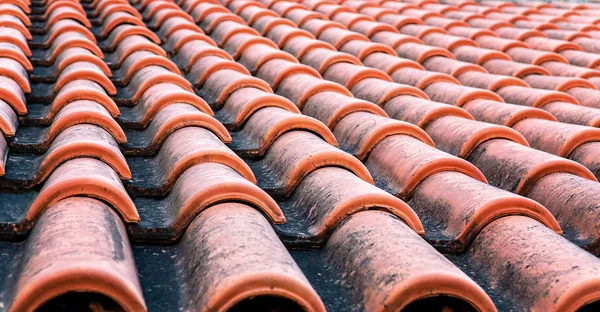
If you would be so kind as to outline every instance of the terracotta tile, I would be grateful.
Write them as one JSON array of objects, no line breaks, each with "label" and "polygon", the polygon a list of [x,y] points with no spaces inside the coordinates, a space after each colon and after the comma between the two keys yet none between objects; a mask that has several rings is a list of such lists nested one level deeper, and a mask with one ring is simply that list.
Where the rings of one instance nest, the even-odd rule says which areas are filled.
[{"label": "terracotta tile", "polygon": [[[577,44],[581,46],[580,44],[573,40],[580,38],[584,39],[587,38],[591,38],[591,36],[585,33],[580,31],[562,30],[547,29],[543,31],[544,34],[550,38],[560,40],[572,41]],[[592,51],[587,51],[590,52],[594,52]],[[582,41],[585,42],[587,41]]]},{"label": "terracotta tile", "polygon": [[127,13],[121,11],[117,11],[107,16],[101,26],[100,25],[101,30],[98,36],[101,38],[105,38],[118,26],[124,24],[129,24],[139,26],[144,26],[144,25],[141,19],[137,17]]},{"label": "terracotta tile", "polygon": [[453,26],[447,29],[448,33],[451,35],[468,38],[474,40],[481,37],[497,37],[498,35],[494,32],[490,30],[472,27],[467,24],[463,26]]},{"label": "terracotta tile", "polygon": [[490,184],[499,188],[519,194],[526,194],[535,182],[545,176],[556,173],[569,173],[587,179],[594,181],[596,179],[590,171],[578,163],[540,151],[506,140],[491,140],[481,144],[471,155],[468,160],[480,169],[489,180]]},{"label": "terracotta tile", "polygon": [[[308,30],[312,33],[320,40],[324,41],[330,44],[337,49],[341,49],[344,45],[352,41],[360,41],[369,42],[369,39],[365,36],[359,33],[354,32],[349,30],[340,29],[336,27],[330,27],[320,32]],[[310,20],[313,21],[321,21],[319,20]]]},{"label": "terracotta tile", "polygon": [[365,67],[347,63],[337,63],[328,67],[328,68],[323,74],[324,79],[339,83],[348,89],[352,89],[357,84],[366,79],[373,79],[387,81],[391,81],[391,78],[383,72],[376,69]]},{"label": "terracotta tile", "polygon": [[475,2],[476,3],[471,3],[465,2],[464,4],[460,6],[460,10],[463,11],[473,12],[485,15],[492,12],[502,12],[501,8],[486,6],[480,6],[479,3]]},{"label": "terracotta tile", "polygon": [[141,12],[144,17],[145,20],[152,20],[155,15],[159,12],[166,9],[173,9],[180,10],[179,6],[173,2],[165,1],[154,1],[148,3]]},{"label": "terracotta tile", "polygon": [[113,100],[107,95],[102,86],[92,81],[86,80],[75,80],[65,84],[56,94],[50,107],[52,114],[56,114],[66,105],[71,102],[78,100],[89,100],[94,101],[102,105],[110,112],[113,117],[119,116],[120,112]]},{"label": "terracotta tile", "polygon": [[437,148],[461,158],[466,158],[480,145],[484,142],[495,139],[502,139],[509,140],[524,146],[529,146],[528,141],[518,132],[508,127],[500,126],[478,121],[469,120],[465,120],[461,117],[451,116],[444,116],[430,122],[424,130],[428,133],[435,143]]},{"label": "terracotta tile", "polygon": [[355,112],[348,115],[339,122],[334,130],[335,137],[339,139],[340,148],[356,157],[362,161],[366,159],[370,151],[382,140],[387,137],[395,135],[406,135],[419,140],[428,145],[434,146],[433,142],[425,132],[419,128],[411,124],[376,115],[369,112]]},{"label": "terracotta tile", "polygon": [[511,48],[520,47],[529,49],[530,47],[529,45],[523,42],[515,40],[510,39],[506,39],[490,36],[481,36],[473,39],[479,46],[483,48],[501,51],[506,51]]},{"label": "terracotta tile", "polygon": [[[484,99],[503,102],[502,98],[497,94],[487,90],[473,88],[471,87],[462,86],[447,82],[433,82],[422,89],[432,100],[452,105],[461,106],[472,100],[479,99]],[[512,87],[504,87],[508,89]]]},{"label": "terracotta tile", "polygon": [[218,57],[227,60],[233,60],[230,55],[226,52],[209,43],[204,40],[193,40],[183,45],[173,57],[173,61],[185,72],[189,72],[196,63],[201,59],[208,56]]},{"label": "terracotta tile", "polygon": [[350,30],[360,33],[370,38],[380,32],[388,32],[392,34],[398,34],[397,28],[385,23],[378,22],[372,21],[360,21],[353,24],[350,28]]},{"label": "terracotta tile", "polygon": [[[113,77],[113,81],[121,86],[129,84],[135,76],[137,74],[146,67],[159,67],[177,75],[181,75],[181,73],[175,64],[169,60],[165,58],[148,51],[139,51],[132,54],[125,59],[120,69],[115,71],[115,77]],[[180,84],[181,87],[189,86],[189,82],[184,84]],[[172,82],[177,84],[177,79],[173,77]]]},{"label": "terracotta tile", "polygon": [[279,17],[267,16],[263,16],[253,23],[253,29],[256,29],[262,36],[266,36],[268,34],[274,29],[278,27],[297,28],[296,24],[288,19],[283,18]]},{"label": "terracotta tile", "polygon": [[253,87],[268,92],[272,92],[270,86],[262,80],[228,69],[223,69],[211,74],[198,92],[208,101],[208,104],[216,110],[220,109],[231,93],[239,89],[247,87]]},{"label": "terracotta tile", "polygon": [[[95,6],[89,15],[89,17],[94,18],[99,18],[100,25],[104,22],[104,18],[112,13],[120,11],[126,12],[137,17],[142,18],[139,12],[125,1],[105,1]],[[82,14],[86,14],[85,10],[83,10],[83,7],[77,5],[72,8],[80,10]],[[55,5],[59,6],[61,2],[56,2],[51,5]]]},{"label": "terracotta tile", "polygon": [[333,146],[337,146],[337,141],[333,134],[326,126],[315,119],[308,116],[305,116],[276,107],[266,107],[257,111],[249,117],[243,127],[239,131],[232,134],[234,140],[228,145],[232,150],[242,157],[252,157],[257,158],[263,156],[277,138],[287,132],[299,130],[303,130],[317,135],[325,141]]},{"label": "terracotta tile", "polygon": [[445,34],[437,33],[432,33],[421,37],[424,43],[429,45],[441,47],[449,50],[453,50],[459,47],[464,46],[468,46],[477,47],[477,44],[473,41],[469,39],[463,37],[459,37]]},{"label": "terracotta tile", "polygon": [[0,154],[2,157],[2,161],[0,161],[0,176],[4,176],[6,172],[6,159],[8,152],[8,144],[3,135],[1,139],[0,137]]},{"label": "terracotta tile", "polygon": [[377,186],[406,201],[411,196],[417,186],[427,177],[442,171],[455,171],[460,172],[486,183],[485,177],[470,163],[434,148],[414,138],[404,135],[395,135],[382,139],[371,151],[365,164],[374,177]]},{"label": "terracotta tile", "polygon": [[169,83],[158,83],[145,90],[141,96],[138,104],[130,108],[122,108],[123,114],[120,119],[121,123],[134,127],[143,128],[147,125],[156,114],[160,110],[164,107],[176,103],[184,103],[192,105],[201,111],[212,116],[213,113],[209,105],[198,96],[191,92],[182,88],[177,85]]},{"label": "terracotta tile", "polygon": [[31,22],[28,16],[27,15],[20,7],[10,3],[2,3],[4,4],[0,4],[0,14],[6,15],[10,15],[16,17],[24,24],[28,27],[31,26]]},{"label": "terracotta tile", "polygon": [[560,52],[566,50],[582,50],[578,45],[565,41],[546,38],[540,37],[530,37],[523,40],[530,45],[533,49],[553,52]]},{"label": "terracotta tile", "polygon": [[53,205],[63,199],[75,196],[82,196],[96,198],[108,203],[117,210],[125,222],[135,222],[140,221],[136,208],[124,188],[118,176],[110,166],[99,160],[88,158],[80,158],[67,161],[55,169],[45,182],[39,193],[31,205],[27,213],[26,218],[27,221],[35,220],[42,211]]},{"label": "terracotta tile", "polygon": [[226,44],[229,39],[235,35],[244,33],[254,35],[259,35],[259,33],[255,30],[239,23],[235,21],[224,21],[215,26],[212,33],[211,32],[211,37],[218,46],[222,46]]},{"label": "terracotta tile", "polygon": [[[598,101],[596,97],[599,91],[595,89],[591,88],[575,87],[565,91],[567,93],[577,99],[580,104],[587,107],[591,107],[596,108],[600,107]],[[589,87],[591,86],[586,86]]]},{"label": "terracotta tile", "polygon": [[361,13],[374,17],[377,21],[391,25],[397,29],[399,29],[406,25],[413,24],[417,24],[422,25],[423,23],[420,19],[410,16],[404,16],[396,14],[393,10],[382,8],[366,8],[362,10],[361,9]]},{"label": "terracotta tile", "polygon": [[171,133],[163,142],[156,156],[151,158],[131,158],[127,161],[133,167],[144,165],[152,165],[155,169],[150,172],[138,171],[134,173],[133,179],[128,186],[128,190],[148,196],[162,196],[168,193],[181,175],[188,169],[198,164],[210,162],[217,163],[230,167],[251,183],[256,181],[252,172],[244,162],[236,155],[209,129],[198,127],[185,127]]},{"label": "terracotta tile", "polygon": [[593,53],[583,52],[585,51],[571,50],[566,50],[558,52],[568,60],[570,64],[583,67],[587,67],[595,69],[600,65],[600,59],[598,59],[597,55]]},{"label": "terracotta tile", "polygon": [[119,12],[124,12],[136,17],[136,18],[141,19],[142,17],[140,13],[133,7],[126,3],[122,3],[116,4],[109,5],[105,7],[99,12],[98,17],[94,22],[98,24],[103,24],[106,20],[112,13]]},{"label": "terracotta tile", "polygon": [[0,100],[0,131],[2,132],[3,136],[10,137],[14,136],[17,128],[19,126],[19,122],[17,116],[15,112],[9,104],[2,100]]},{"label": "terracotta tile", "polygon": [[434,56],[428,58],[422,62],[423,67],[428,70],[447,74],[452,76],[457,77],[463,73],[468,72],[480,72],[484,73],[487,72],[484,68],[475,64],[468,63],[452,59],[447,58],[440,56]]},{"label": "terracotta tile", "polygon": [[400,57],[405,58],[421,63],[427,59],[434,56],[440,56],[449,58],[454,59],[452,53],[445,49],[416,43],[409,42],[398,46],[394,49]]},{"label": "terracotta tile", "polygon": [[387,8],[392,10],[397,13],[399,13],[407,9],[415,9],[419,7],[414,4],[410,3],[405,3],[397,2],[389,1],[391,2],[386,1],[379,4],[381,8]]},{"label": "terracotta tile", "polygon": [[132,311],[145,311],[146,307],[144,301],[127,235],[118,215],[113,212],[111,208],[98,200],[75,197],[59,201],[50,207],[40,217],[23,250],[26,260],[22,262],[21,274],[15,285],[15,294],[9,306],[10,311],[24,311],[37,309],[52,298],[71,292],[90,292],[102,294],[114,300],[124,309]]},{"label": "terracotta tile", "polygon": [[[457,78],[462,84],[466,86],[490,90],[491,91],[495,91],[503,87],[508,86],[516,86],[529,87],[529,85],[524,81],[520,79],[513,77],[491,74],[483,72],[470,71],[460,74]],[[547,77],[545,76],[539,76],[542,77]]]},{"label": "terracotta tile", "polygon": [[332,82],[320,79],[311,75],[301,74],[295,74],[288,77],[282,81],[277,90],[277,93],[293,102],[301,110],[308,99],[312,96],[318,93],[328,91],[334,92],[348,96],[352,96],[348,89],[339,84]]},{"label": "terracotta tile", "polygon": [[332,65],[337,64],[354,64],[359,66],[363,65],[362,64],[359,59],[351,55],[326,48],[314,48],[309,50],[299,58],[302,62],[302,63],[307,65],[318,71],[319,73],[324,74]]},{"label": "terracotta tile", "polygon": [[241,57],[239,58],[238,62],[243,65],[253,74],[254,74],[259,70],[262,65],[271,60],[276,60],[274,59],[283,60],[293,63],[298,63],[298,61],[295,57],[288,53],[265,45],[260,44],[256,44],[245,50]]},{"label": "terracotta tile", "polygon": [[551,75],[549,71],[544,68],[543,66],[539,66],[519,63],[512,61],[503,60],[497,59],[493,59],[481,64],[487,71],[493,74],[512,76],[520,78],[526,75],[534,74],[545,75]]},{"label": "terracotta tile", "polygon": [[31,11],[30,6],[29,8],[30,3],[24,1],[14,0],[8,0],[4,3],[10,4],[16,6],[25,13],[31,13]]},{"label": "terracotta tile", "polygon": [[126,58],[132,54],[139,51],[148,51],[160,56],[166,57],[165,51],[144,36],[138,35],[132,35],[127,37],[127,39],[120,42],[117,46],[114,52],[111,56],[111,60],[115,65],[117,67],[121,67]]},{"label": "terracotta tile", "polygon": [[236,15],[230,13],[220,12],[209,13],[201,19],[198,18],[202,15],[194,15],[192,11],[192,16],[194,16],[196,21],[201,21],[199,25],[203,31],[207,34],[211,34],[215,27],[224,21],[232,21],[237,22],[241,24],[245,23],[242,18]]},{"label": "terracotta tile", "polygon": [[[478,236],[465,256],[465,260],[469,262],[476,274],[483,274],[486,280],[494,281],[506,275],[507,271],[506,263],[510,263],[510,277],[502,279],[498,291],[517,308],[527,310],[540,310],[568,309],[576,310],[596,300],[598,291],[596,279],[598,267],[598,259],[588,254],[531,218],[513,216],[499,219],[488,226]],[[562,278],[556,278],[557,273]],[[552,269],[548,266],[552,263]]]},{"label": "terracotta tile", "polygon": [[[357,272],[343,285],[352,298],[351,302],[366,311],[379,311],[389,308],[395,310],[403,309],[411,303],[431,295],[446,295],[461,299],[482,310],[495,311],[494,305],[482,289],[451,263],[425,242],[401,221],[389,214],[377,211],[367,211],[353,215],[335,231],[325,248],[327,263],[341,276],[347,276],[348,272]],[[415,257],[399,256],[407,254],[415,255]]]},{"label": "terracotta tile", "polygon": [[378,106],[370,102],[365,101],[334,92],[329,92],[327,91],[318,93],[313,96],[307,101],[302,110],[302,113],[313,117],[324,123],[328,128],[333,130],[340,121],[348,115],[357,112],[367,112],[371,114],[387,117],[387,114]]},{"label": "terracotta tile", "polygon": [[127,37],[135,35],[142,36],[150,40],[156,44],[160,44],[160,39],[146,27],[135,25],[123,24],[115,27],[104,41],[103,48],[108,51],[114,51],[117,47],[122,41],[126,40]]},{"label": "terracotta tile", "polygon": [[[598,39],[587,38],[582,36],[577,37],[569,40],[580,46],[585,51],[591,53],[599,53],[600,51],[600,43],[599,45]],[[580,34],[584,34],[590,36],[586,33],[577,33]],[[567,40],[569,39],[564,39]]]},{"label": "terracotta tile", "polygon": [[303,64],[299,64],[295,62],[290,62],[285,59],[272,59],[263,64],[256,73],[256,77],[260,78],[268,83],[275,90],[277,89],[282,80],[291,75],[298,74],[304,74],[311,75],[317,78],[321,77],[319,73],[313,68]]},{"label": "terracotta tile", "polygon": [[88,9],[92,9],[90,16],[97,16],[105,7],[110,5],[115,4],[125,3],[127,1],[119,0],[109,0],[105,1],[93,0],[87,3],[82,4],[86,7],[86,5]]},{"label": "terracotta tile", "polygon": [[373,53],[363,59],[363,62],[365,66],[379,69],[385,72],[389,75],[393,74],[396,70],[408,67],[409,68],[424,70],[423,66],[416,62],[409,60],[404,59],[391,55],[384,53]]},{"label": "terracotta tile", "polygon": [[[470,24],[469,21],[475,19],[485,19],[485,17],[481,14],[475,12],[471,12],[464,10],[466,11],[449,11],[444,13],[443,15],[448,18],[465,21],[466,22]],[[471,25],[472,27],[483,28],[491,29],[492,28]]]},{"label": "terracotta tile", "polygon": [[514,21],[514,26],[519,27],[517,28],[535,29],[539,30],[552,29],[558,29],[558,27],[552,23],[548,22],[540,21],[532,21],[523,19],[515,22]]},{"label": "terracotta tile", "polygon": [[312,10],[323,14],[329,18],[329,19],[333,19],[336,15],[343,12],[347,12],[351,13],[355,11],[354,10],[350,8],[338,5],[333,3],[329,3],[325,1],[322,2],[318,1],[318,4],[313,5],[307,4],[305,1],[304,4],[308,6],[310,10]]},{"label": "terracotta tile", "polygon": [[[467,111],[479,121],[487,122],[493,124],[503,125],[508,127],[512,127],[520,121],[527,119],[536,119],[552,121],[557,121],[554,115],[554,110],[546,111],[547,106],[553,105],[555,102],[549,104],[542,109],[525,106],[506,103],[500,103],[488,100],[472,100],[461,107]],[[569,104],[572,106],[578,106]]]},{"label": "terracotta tile", "polygon": [[472,120],[473,118],[468,112],[458,107],[432,101],[425,99],[412,96],[396,96],[385,103],[383,107],[386,113],[388,113],[391,118],[408,122],[422,128],[426,127],[431,122],[443,116],[455,116]]},{"label": "terracotta tile", "polygon": [[5,27],[9,27],[18,30],[27,40],[31,40],[32,36],[27,27],[21,21],[21,20],[14,16],[10,15],[2,14],[4,15],[0,15],[0,26]]},{"label": "terracotta tile", "polygon": [[278,46],[269,39],[248,34],[239,34],[232,37],[223,48],[223,50],[227,51],[234,59],[238,59],[244,52],[247,49],[251,46],[257,44],[262,44],[273,47],[274,49],[278,49]]},{"label": "terracotta tile", "polygon": [[536,65],[540,65],[546,62],[551,61],[559,62],[564,63],[568,63],[568,60],[561,55],[557,53],[544,51],[534,50],[527,48],[517,47],[506,49],[505,53],[509,55],[516,62],[529,64]]},{"label": "terracotta tile", "polygon": [[[344,34],[348,35],[348,32],[341,34],[337,34],[336,31],[347,31],[347,28],[343,25],[339,23],[332,21],[324,19],[317,18],[307,19],[301,24],[302,28],[312,34],[316,37],[323,35],[323,39],[329,39],[323,41],[330,42],[335,42],[342,39]],[[368,41],[368,39],[360,35],[352,36],[346,39],[347,40],[356,39],[361,40]],[[344,43],[345,42],[340,42],[340,45]],[[298,9],[294,11],[301,11]]]},{"label": "terracotta tile", "polygon": [[598,161],[596,148],[598,147],[599,143],[595,142],[588,142],[581,145],[574,149],[572,153],[568,156],[568,158],[582,164],[592,171],[596,177],[600,176],[600,165]]},{"label": "terracotta tile", "polygon": [[[282,49],[288,42],[290,40],[295,37],[304,37],[314,39],[314,36],[306,30],[296,28],[286,24],[273,26],[266,35],[266,36],[274,42]],[[268,12],[273,12],[272,10]]]},{"label": "terracotta tile", "polygon": [[374,42],[382,43],[387,45],[395,49],[399,46],[405,43],[409,42],[418,43],[423,43],[420,39],[413,36],[396,33],[394,33],[387,31],[380,31],[370,36],[370,39]]},{"label": "terracotta tile", "polygon": [[303,59],[305,55],[317,49],[321,49],[330,50],[336,52],[334,47],[327,43],[322,41],[304,37],[294,37],[287,42],[283,49],[284,50],[293,55],[299,60]]},{"label": "terracotta tile", "polygon": [[[257,296],[266,296],[286,298],[308,311],[325,311],[323,304],[317,294],[273,231],[270,224],[254,209],[242,204],[229,203],[215,206],[199,215],[188,229],[180,244],[183,246],[180,260],[176,261],[177,274],[183,279],[189,281],[189,286],[184,295],[187,309],[201,309],[208,306],[221,310],[227,310],[233,307],[240,301]],[[227,260],[218,255],[228,254]],[[211,283],[206,283],[206,276]]]},{"label": "terracotta tile", "polygon": [[[84,35],[91,41],[95,43],[96,40],[92,32],[87,28],[81,24],[74,20],[68,19],[63,19],[54,23],[49,29],[46,35],[42,37],[42,42],[39,42],[34,46],[46,48],[51,46],[52,42],[56,39],[56,37],[65,32],[77,32]],[[32,39],[30,34],[28,39],[25,34],[24,35],[28,40]],[[33,46],[33,41],[29,43]]]},{"label": "terracotta tile", "polygon": [[502,97],[506,102],[516,104],[539,108],[543,107],[547,103],[560,101],[569,103],[578,104],[578,102],[571,96],[566,93],[555,91],[531,88],[527,88],[518,86],[507,86],[496,90],[496,93]]},{"label": "terracotta tile", "polygon": [[87,62],[95,65],[102,69],[103,73],[108,77],[112,77],[112,72],[105,62],[104,64],[102,59],[86,48],[78,47],[68,48],[62,51],[57,57],[52,67],[55,71],[56,78],[68,65],[78,62]]},{"label": "terracotta tile", "polygon": [[365,182],[348,171],[341,168],[329,167],[311,172],[297,187],[294,193],[286,203],[287,208],[295,218],[306,220],[309,225],[308,233],[319,245],[323,245],[335,229],[351,215],[367,210],[374,210],[385,211],[396,216],[408,225],[416,234],[423,235],[423,228],[417,216],[408,205],[397,198]]},{"label": "terracotta tile", "polygon": [[[436,33],[441,34],[445,34],[446,32],[445,30],[439,27],[430,26],[426,25],[414,24],[407,24],[399,27],[399,32],[402,34],[414,36],[420,39],[427,35]],[[397,23],[396,18],[394,18],[394,23]],[[390,21],[385,20],[383,21],[389,23]],[[401,19],[403,23],[405,19]]]},{"label": "terracotta tile", "polygon": [[[323,14],[316,12],[306,10],[302,9],[290,9],[286,8],[286,11],[282,10],[278,11],[280,15],[291,20],[297,24],[298,26],[305,27],[305,22],[311,19],[318,18],[324,19],[326,18]],[[278,7],[281,3],[286,3],[284,2],[277,2],[273,5],[273,9],[277,11]]]},{"label": "terracotta tile", "polygon": [[378,8],[378,4],[375,3],[377,2],[371,2],[355,0],[347,0],[349,1],[344,1],[340,2],[340,3],[357,11],[363,13],[361,10],[369,8]]},{"label": "terracotta tile", "polygon": [[535,37],[536,38],[544,38],[546,37],[543,32],[535,29],[526,29],[511,27],[503,27],[501,28],[495,29],[495,33],[502,38],[522,41],[526,41],[526,39]]},{"label": "terracotta tile", "polygon": [[[147,90],[149,90],[152,86],[163,83],[166,83],[177,86],[191,93],[193,91],[190,82],[178,74],[172,72],[168,69],[159,65],[152,65],[148,64],[148,65],[139,69],[133,74],[125,87],[120,91],[123,95],[127,94],[132,103],[138,103]],[[132,57],[138,56],[137,53],[132,54]]]},{"label": "terracotta tile", "polygon": [[560,102],[551,102],[543,106],[543,109],[549,112],[560,121],[562,122],[581,125],[594,127],[598,127],[600,124],[600,120],[598,119],[600,111],[595,108],[578,105],[573,105],[572,103]]},{"label": "terracotta tile", "polygon": [[159,110],[146,129],[140,131],[132,130],[128,130],[127,133],[130,140],[127,144],[120,146],[124,153],[128,155],[154,155],[158,150],[162,144],[173,132],[186,127],[197,127],[207,129],[217,136],[223,143],[227,143],[231,142],[231,137],[222,124],[212,117],[200,111],[192,105],[175,103]]},{"label": "terracotta tile", "polygon": [[600,138],[600,129],[589,127],[537,119],[525,119],[514,125],[513,128],[521,133],[534,148],[563,157],[567,157],[578,147],[586,143],[596,141]]},{"label": "terracotta tile", "polygon": [[[376,22],[375,18],[370,16],[358,13],[357,14],[355,9],[351,12],[340,12],[332,16],[332,20],[340,23],[345,26],[349,29],[353,29],[356,23],[365,22]],[[348,6],[343,6],[346,7]]]},{"label": "terracotta tile", "polygon": [[161,27],[157,30],[156,34],[165,40],[168,40],[171,35],[178,30],[187,29],[200,32],[202,31],[200,27],[194,23],[188,20],[178,16],[168,17],[164,22],[163,20]]},{"label": "terracotta tile", "polygon": [[579,89],[596,89],[596,87],[590,82],[584,79],[572,77],[559,77],[553,76],[531,75],[526,76],[522,77],[523,81],[527,82],[531,87],[541,89],[554,90],[563,92],[567,92],[570,90],[574,90],[575,95]]},{"label": "terracotta tile", "polygon": [[547,72],[554,76],[569,77],[577,77],[586,79],[592,77],[600,77],[600,71],[595,70],[562,63],[554,61],[549,61],[539,65],[547,70]]},{"label": "terracotta tile", "polygon": [[70,64],[63,69],[57,79],[55,85],[54,83],[52,92],[59,92],[64,86],[70,82],[78,80],[87,80],[96,83],[102,87],[107,94],[112,95],[116,95],[116,89],[110,80],[104,73],[102,69],[94,64],[86,62],[76,62]]},{"label": "terracotta tile", "polygon": [[18,83],[13,80],[9,78],[4,76],[0,76],[0,100],[7,103],[15,110],[17,114],[22,115],[27,114],[27,108],[25,104],[25,96],[21,88]]},{"label": "terracotta tile", "polygon": [[184,8],[194,19],[197,23],[201,21],[209,15],[213,13],[228,13],[229,11],[221,5],[208,2],[195,2]]},{"label": "terracotta tile", "polygon": [[18,62],[12,59],[8,58],[0,58],[0,75],[7,77],[11,79],[16,82],[24,93],[30,93],[31,91],[28,74],[25,68]]},{"label": "terracotta tile", "polygon": [[40,59],[49,65],[55,62],[59,56],[67,49],[78,47],[88,50],[98,57],[103,58],[104,56],[101,50],[91,41],[84,35],[78,32],[73,31],[69,31],[60,34],[56,37],[50,46],[50,48],[37,55],[34,55],[34,58]]},{"label": "terracotta tile", "polygon": [[343,45],[338,51],[346,53],[356,56],[358,59],[362,60],[372,54],[377,53],[382,53],[387,54],[393,56],[397,55],[395,51],[390,47],[384,44],[369,42],[365,42],[358,40],[352,40]]},{"label": "terracotta tile", "polygon": [[111,135],[100,127],[88,124],[77,124],[63,130],[57,134],[46,152],[38,163],[36,172],[33,176],[32,181],[34,185],[43,182],[52,171],[61,164],[70,159],[85,157],[100,159],[112,167],[119,175],[122,179],[126,180],[131,178],[131,174],[124,157],[118,148],[117,143]]},{"label": "terracotta tile", "polygon": [[[448,171],[435,174],[425,179],[418,187],[408,202],[415,210],[423,222],[425,229],[425,239],[439,249],[454,253],[465,252],[481,230],[496,219],[512,215],[527,216],[539,221],[558,234],[562,234],[561,228],[550,212],[538,203],[532,200],[488,185],[457,172]],[[465,196],[456,197],[457,191]]]},{"label": "terracotta tile", "polygon": [[404,67],[393,72],[390,76],[394,82],[410,85],[418,88],[423,89],[429,85],[433,83],[440,82],[445,82],[458,85],[460,84],[458,80],[450,75],[428,71],[423,70],[410,67]]},{"label": "terracotta tile", "polygon": [[281,199],[289,197],[300,181],[309,173],[320,168],[333,166],[347,169],[368,183],[373,183],[371,176],[367,170],[359,160],[327,143],[314,134],[304,131],[292,131],[279,136],[267,151],[262,159],[256,161],[251,167],[262,170],[262,174],[257,177],[259,186],[276,199]]},{"label": "terracotta tile", "polygon": [[[44,128],[36,127],[24,127],[20,129],[15,138],[11,143],[11,150],[16,151],[36,152],[45,151],[49,148],[54,139],[68,128],[76,125],[85,124],[93,125],[101,128],[107,132],[117,143],[126,143],[127,139],[124,132],[104,107],[94,101],[86,100],[80,100],[69,103],[58,112],[50,125]],[[8,122],[12,119],[8,112],[4,112],[4,122],[8,127]],[[68,140],[74,140],[72,137]],[[97,131],[94,127],[92,130]],[[13,112],[14,119],[16,117]]]},{"label": "terracotta tile", "polygon": [[172,55],[176,55],[182,47],[186,44],[190,42],[197,41],[203,41],[208,44],[216,46],[213,40],[209,37],[203,34],[201,30],[184,29],[180,29],[173,32],[168,38],[163,46],[163,47],[168,53]]},{"label": "terracotta tile", "polygon": [[221,109],[214,113],[221,123],[231,130],[238,130],[248,119],[254,113],[260,109],[267,107],[277,107],[295,113],[300,113],[299,109],[291,102],[285,98],[256,88],[248,87],[250,88],[242,88],[235,91],[228,97]]},{"label": "terracotta tile", "polygon": [[251,26],[258,19],[264,16],[270,16],[277,17],[278,14],[268,9],[264,8],[264,5],[259,5],[259,2],[243,1],[233,2],[230,4],[236,6],[235,12],[240,16]]}]

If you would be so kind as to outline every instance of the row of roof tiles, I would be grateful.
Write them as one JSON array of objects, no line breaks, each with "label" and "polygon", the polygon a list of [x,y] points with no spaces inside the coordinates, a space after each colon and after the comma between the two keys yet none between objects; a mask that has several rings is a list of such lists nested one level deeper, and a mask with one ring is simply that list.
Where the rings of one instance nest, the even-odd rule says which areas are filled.
[{"label": "row of roof tiles", "polygon": [[[597,114],[594,101],[584,101],[596,92],[595,71],[583,69],[568,56],[546,53],[552,61],[521,65],[519,57],[535,50],[491,51],[458,34],[474,37],[463,22],[443,29],[424,24],[448,22],[440,15],[455,11],[450,4],[345,1],[283,2],[226,1],[221,4],[202,1],[95,1],[88,3],[50,0],[32,4],[14,0],[0,12],[26,40],[10,41],[21,53],[7,52],[6,87],[0,97],[6,104],[6,167],[1,201],[14,206],[0,227],[8,238],[32,231],[24,244],[7,243],[5,247],[18,255],[7,269],[5,300],[12,311],[31,310],[68,291],[86,290],[106,295],[127,310],[146,310],[142,291],[152,311],[172,301],[185,310],[227,310],[246,298],[269,295],[287,298],[307,310],[393,310],[410,307],[433,295],[463,299],[441,303],[458,308],[466,304],[484,312],[499,309],[549,310],[576,309],[597,301],[598,258],[560,237],[564,228],[566,238],[597,254],[594,162],[596,134],[589,114]],[[555,72],[551,68],[568,69],[587,79],[564,79],[559,86],[542,76]],[[520,38],[519,48],[543,49],[557,42]],[[310,248],[314,251],[292,251],[307,279],[280,240],[290,248]],[[175,284],[156,273],[171,268]],[[176,242],[171,247],[143,246],[149,242]],[[495,41],[500,30],[480,31]],[[151,293],[168,283],[159,299]],[[129,247],[126,229],[137,247]],[[589,223],[577,222],[583,212]],[[27,273],[18,278],[12,269]],[[514,263],[508,276],[506,263]]]}]

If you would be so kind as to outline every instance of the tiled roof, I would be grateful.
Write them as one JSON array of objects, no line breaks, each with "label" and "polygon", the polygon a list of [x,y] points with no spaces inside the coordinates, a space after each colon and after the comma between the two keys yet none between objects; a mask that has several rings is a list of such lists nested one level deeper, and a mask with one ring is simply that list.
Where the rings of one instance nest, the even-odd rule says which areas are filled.
[{"label": "tiled roof", "polygon": [[0,4],[0,233],[0,311],[289,311],[595,311],[600,306],[600,82],[600,4],[564,2],[439,0],[257,0],[2,0]]}]

